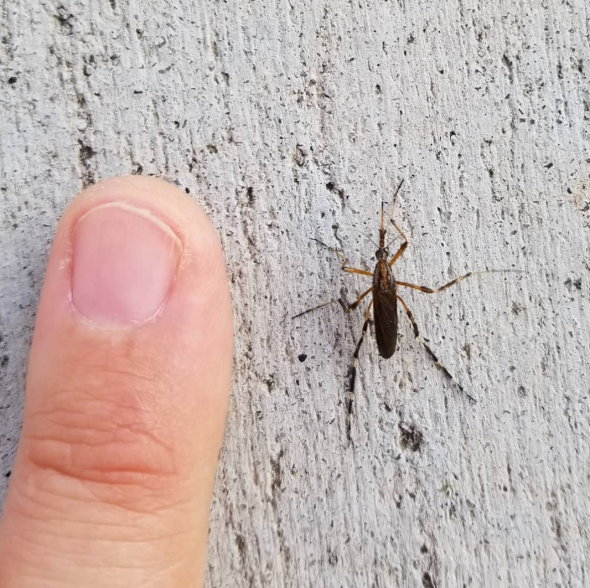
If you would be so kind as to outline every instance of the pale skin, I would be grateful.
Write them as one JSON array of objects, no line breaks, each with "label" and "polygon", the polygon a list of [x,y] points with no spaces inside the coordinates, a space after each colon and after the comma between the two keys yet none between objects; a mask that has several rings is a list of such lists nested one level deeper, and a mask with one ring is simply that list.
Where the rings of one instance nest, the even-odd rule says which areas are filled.
[{"label": "pale skin", "polygon": [[76,197],[66,210],[57,228],[39,306],[28,368],[23,430],[0,525],[0,585],[13,588],[62,587],[135,587],[158,586],[196,588],[203,585],[210,501],[227,408],[233,347],[231,305],[220,242],[206,215],[190,197],[164,181],[138,177],[105,180]]}]

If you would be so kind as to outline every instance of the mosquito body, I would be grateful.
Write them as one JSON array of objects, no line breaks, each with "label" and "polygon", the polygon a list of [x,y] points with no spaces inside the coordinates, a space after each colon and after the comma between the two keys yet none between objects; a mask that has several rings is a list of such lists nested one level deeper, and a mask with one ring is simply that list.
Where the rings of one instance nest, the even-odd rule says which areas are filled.
[{"label": "mosquito body", "polygon": [[372,299],[374,306],[374,315],[376,328],[375,332],[379,354],[385,358],[389,358],[395,353],[397,345],[398,318],[397,311],[397,289],[392,270],[388,262],[388,253],[384,246],[385,232],[383,225],[383,213],[382,216],[382,227],[380,233],[380,246],[375,255],[377,261],[373,275]]},{"label": "mosquito body", "polygon": [[347,404],[347,438],[351,441],[351,425],[355,393],[358,358],[370,321],[370,312],[373,307],[376,342],[380,355],[386,359],[392,357],[396,350],[398,330],[398,301],[402,306],[412,326],[413,332],[437,366],[445,375],[474,404],[476,399],[469,395],[441,363],[430,347],[420,335],[418,327],[412,313],[405,302],[398,293],[398,287],[407,287],[431,294],[444,290],[472,275],[487,273],[493,273],[519,270],[490,270],[467,273],[438,288],[434,289],[396,280],[393,274],[392,267],[408,246],[408,239],[393,219],[393,213],[397,196],[403,184],[403,179],[395,193],[393,201],[391,222],[403,240],[394,255],[390,256],[385,243],[386,230],[384,220],[384,206],[381,207],[381,222],[379,240],[379,247],[375,254],[376,264],[373,272],[349,267],[347,258],[341,253],[318,240],[314,240],[335,253],[343,260],[342,270],[348,272],[372,277],[372,286],[358,297],[352,304],[347,304],[341,299],[330,301],[305,311],[292,318],[296,318],[325,306],[338,302],[347,314],[356,309],[367,296],[371,295],[371,299],[367,307],[361,334],[354,352],[350,375],[349,396]]}]

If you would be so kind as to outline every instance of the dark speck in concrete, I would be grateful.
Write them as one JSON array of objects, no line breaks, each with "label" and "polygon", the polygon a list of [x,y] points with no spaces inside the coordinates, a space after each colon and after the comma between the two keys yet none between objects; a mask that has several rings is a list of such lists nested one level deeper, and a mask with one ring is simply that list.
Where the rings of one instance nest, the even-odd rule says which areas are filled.
[{"label": "dark speck in concrete", "polygon": [[420,449],[423,439],[423,435],[421,431],[417,429],[414,424],[399,423],[398,427],[399,431],[399,437],[400,447],[405,450],[409,450],[415,452]]},{"label": "dark speck in concrete", "polygon": [[436,588],[436,585],[428,572],[424,572],[423,576],[422,577],[422,582],[423,588]]}]

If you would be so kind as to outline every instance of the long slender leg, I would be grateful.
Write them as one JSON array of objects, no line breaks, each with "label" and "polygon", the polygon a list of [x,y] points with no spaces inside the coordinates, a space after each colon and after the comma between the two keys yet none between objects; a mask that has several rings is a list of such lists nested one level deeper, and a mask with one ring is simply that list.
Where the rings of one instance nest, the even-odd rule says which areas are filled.
[{"label": "long slender leg", "polygon": [[368,290],[361,294],[357,300],[351,304],[347,304],[341,299],[338,300],[344,311],[348,314],[352,313],[359,305],[366,296],[371,292],[373,288],[371,286]]},{"label": "long slender leg", "polygon": [[427,287],[399,281],[396,281],[396,285],[415,289],[427,293],[431,294],[440,292],[465,279],[471,276],[490,273],[506,273],[510,272],[515,273],[523,273],[519,270],[486,270],[484,271],[478,271],[470,272],[453,280],[446,284],[438,288],[434,289]]},{"label": "long slender leg", "polygon": [[408,241],[406,237],[393,220],[391,221],[398,230],[404,239],[404,242],[400,246],[395,254],[392,258],[388,263],[389,267],[392,267],[397,260],[404,252],[408,245]]},{"label": "long slender leg", "polygon": [[469,394],[464,389],[453,377],[444,365],[442,365],[438,358],[433,352],[429,346],[420,335],[416,322],[411,312],[403,299],[398,294],[397,298],[401,303],[412,325],[414,334],[427,351],[431,358],[435,363],[436,367],[442,371],[457,387],[471,402],[476,403],[476,399]]},{"label": "long slender leg", "polygon": [[339,300],[332,300],[321,304],[317,306],[306,310],[290,318],[295,319],[304,315],[329,305],[339,302]]},{"label": "long slender leg", "polygon": [[354,352],[353,357],[353,362],[351,368],[349,395],[347,406],[347,422],[346,429],[348,442],[351,442],[351,435],[352,421],[356,379],[357,367],[359,353],[367,331],[370,320],[369,315],[374,300],[371,300],[365,313],[365,318],[361,335]]},{"label": "long slender leg", "polygon": [[362,269],[352,268],[347,265],[349,260],[342,253],[335,249],[329,246],[317,239],[313,238],[312,239],[328,249],[340,257],[343,261],[341,268],[344,271],[351,273],[355,273],[369,276],[373,276],[373,273]]},{"label": "long slender leg", "polygon": [[303,315],[321,308],[335,303],[339,303],[342,307],[344,311],[348,314],[354,311],[359,305],[366,296],[372,291],[372,287],[368,289],[368,290],[361,294],[357,300],[351,304],[346,304],[342,299],[332,300],[324,303],[317,306],[304,311],[292,317],[292,319],[298,318]]}]

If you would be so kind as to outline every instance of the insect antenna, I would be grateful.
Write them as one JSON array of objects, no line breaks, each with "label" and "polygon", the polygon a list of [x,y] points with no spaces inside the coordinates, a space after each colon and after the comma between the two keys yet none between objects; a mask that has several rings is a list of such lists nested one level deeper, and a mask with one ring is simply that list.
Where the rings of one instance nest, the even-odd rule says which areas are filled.
[{"label": "insect antenna", "polygon": [[391,217],[393,221],[394,215],[394,211],[397,198],[398,195],[404,182],[404,179],[402,179],[399,184],[395,192],[393,200],[392,209],[392,213]]},{"label": "insect antenna", "polygon": [[368,235],[357,229],[355,229],[353,228],[352,230],[357,233],[364,237],[377,247],[378,247],[378,244]]}]

